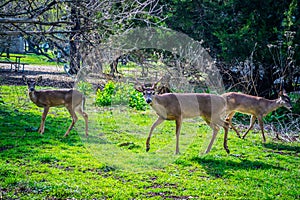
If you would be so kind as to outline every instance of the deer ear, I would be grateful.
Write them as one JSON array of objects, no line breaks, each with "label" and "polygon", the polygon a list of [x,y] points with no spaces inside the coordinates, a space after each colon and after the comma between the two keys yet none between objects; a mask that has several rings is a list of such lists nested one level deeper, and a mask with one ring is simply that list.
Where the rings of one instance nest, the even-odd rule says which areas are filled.
[{"label": "deer ear", "polygon": [[42,76],[38,76],[40,77],[36,78],[36,82],[40,82],[42,80]]},{"label": "deer ear", "polygon": [[283,94],[283,95],[287,96],[286,90],[284,89],[282,90]]},{"label": "deer ear", "polygon": [[278,97],[285,96],[287,96],[287,94],[285,90],[286,89],[282,89],[282,91],[281,89],[278,95]]},{"label": "deer ear", "polygon": [[278,94],[278,97],[281,97],[283,94],[282,90],[280,90]]},{"label": "deer ear", "polygon": [[22,77],[22,79],[26,84],[28,80],[28,79],[24,74]]},{"label": "deer ear", "polygon": [[139,85],[136,85],[135,88],[137,91],[142,92],[143,92],[143,87]]}]

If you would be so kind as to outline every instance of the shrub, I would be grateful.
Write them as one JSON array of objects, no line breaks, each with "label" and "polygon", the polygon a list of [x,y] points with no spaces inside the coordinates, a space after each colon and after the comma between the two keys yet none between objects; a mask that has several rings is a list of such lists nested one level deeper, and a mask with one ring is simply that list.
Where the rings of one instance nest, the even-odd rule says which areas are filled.
[{"label": "shrub", "polygon": [[138,110],[146,110],[147,105],[143,97],[142,93],[138,92],[135,90],[134,90],[130,93],[129,102],[129,106]]},{"label": "shrub", "polygon": [[87,95],[93,91],[93,88],[91,83],[80,81],[79,83],[78,81],[77,87],[79,91],[83,92],[84,95]]},{"label": "shrub", "polygon": [[109,81],[105,86],[103,90],[102,91],[98,90],[96,96],[96,100],[95,104],[98,106],[109,106],[113,104],[122,105],[127,105],[127,104],[132,108],[134,108],[138,110],[146,110],[147,106],[147,105],[143,97],[142,93],[138,92],[134,90],[133,86],[128,84],[122,83],[116,83]]},{"label": "shrub", "polygon": [[109,81],[105,86],[103,90],[98,90],[96,94],[96,100],[95,104],[99,106],[107,106],[111,105],[112,101],[112,96],[114,92],[115,88],[115,84],[111,81]]},{"label": "shrub", "polygon": [[129,101],[130,94],[134,89],[131,85],[123,83],[117,83],[116,85],[115,92],[112,98],[113,104],[122,105],[127,105]]}]

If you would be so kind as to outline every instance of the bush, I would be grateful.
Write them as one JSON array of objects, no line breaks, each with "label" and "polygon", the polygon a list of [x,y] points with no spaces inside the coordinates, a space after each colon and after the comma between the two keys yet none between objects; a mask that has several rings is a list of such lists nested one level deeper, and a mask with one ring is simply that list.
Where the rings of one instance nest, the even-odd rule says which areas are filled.
[{"label": "bush", "polygon": [[95,104],[99,106],[110,106],[112,102],[112,96],[114,92],[115,88],[115,84],[111,81],[109,81],[105,86],[103,90],[98,90],[96,94],[96,100]]},{"label": "bush", "polygon": [[131,85],[123,83],[117,83],[116,86],[115,91],[112,98],[113,104],[122,105],[128,105],[130,93],[135,89]]},{"label": "bush", "polygon": [[146,110],[147,106],[147,105],[143,97],[142,93],[138,92],[134,89],[132,85],[127,84],[123,83],[116,83],[109,81],[105,86],[103,90],[102,91],[98,90],[96,96],[96,103],[94,103],[98,106],[109,106],[113,104],[122,105],[128,105],[132,108],[134,108],[138,110]]},{"label": "bush", "polygon": [[146,110],[147,106],[147,105],[143,97],[142,93],[138,92],[135,90],[134,90],[130,93],[129,102],[129,106],[138,110]]},{"label": "bush", "polygon": [[85,95],[87,95],[93,91],[93,88],[91,83],[80,81],[79,83],[78,81],[77,87],[79,91],[80,91]]}]

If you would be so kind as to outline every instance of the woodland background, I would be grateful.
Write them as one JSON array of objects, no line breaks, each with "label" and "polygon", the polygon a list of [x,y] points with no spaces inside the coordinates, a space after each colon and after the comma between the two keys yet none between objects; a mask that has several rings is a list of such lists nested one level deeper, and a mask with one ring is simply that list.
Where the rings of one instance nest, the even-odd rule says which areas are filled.
[{"label": "woodland background", "polygon": [[[0,4],[0,37],[6,42],[2,42],[1,53],[9,52],[10,37],[22,37],[29,43],[29,50],[39,54],[43,54],[50,59],[54,59],[47,53],[48,48],[56,53],[62,54],[62,61],[67,61],[71,67],[69,71],[72,75],[77,73],[89,49],[91,49],[104,42],[111,36],[126,32],[136,27],[164,27],[187,34],[191,38],[201,42],[203,46],[215,60],[223,78],[226,89],[236,90],[252,94],[273,98],[277,96],[278,89],[283,85],[287,92],[299,91],[300,74],[299,61],[300,53],[298,44],[300,40],[300,17],[299,4],[298,0],[276,1],[268,0],[264,1],[256,0],[249,1],[243,0],[227,0],[223,1],[195,0],[148,0],[142,1],[132,0],[104,1],[88,0],[48,0],[34,1],[30,0],[14,1],[3,0]],[[137,63],[149,59],[161,59],[157,57],[157,50],[141,50],[131,52],[131,57],[139,57]],[[160,51],[166,64],[173,64],[174,56],[167,52]],[[117,73],[116,64],[111,60],[111,74]],[[47,49],[44,48],[46,43]]]}]

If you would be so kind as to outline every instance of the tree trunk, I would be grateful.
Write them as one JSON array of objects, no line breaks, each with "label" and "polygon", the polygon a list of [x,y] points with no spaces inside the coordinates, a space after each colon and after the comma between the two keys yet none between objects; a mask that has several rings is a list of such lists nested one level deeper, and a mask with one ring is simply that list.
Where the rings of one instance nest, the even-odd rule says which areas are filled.
[{"label": "tree trunk", "polygon": [[80,12],[77,5],[78,5],[79,1],[77,0],[72,3],[71,4],[71,21],[73,22],[74,26],[72,26],[71,31],[72,32],[69,37],[70,51],[70,69],[69,73],[72,74],[77,74],[80,68],[81,62],[81,58],[79,48],[78,39],[78,35],[80,28],[80,19],[78,18],[79,14],[78,12]]}]

